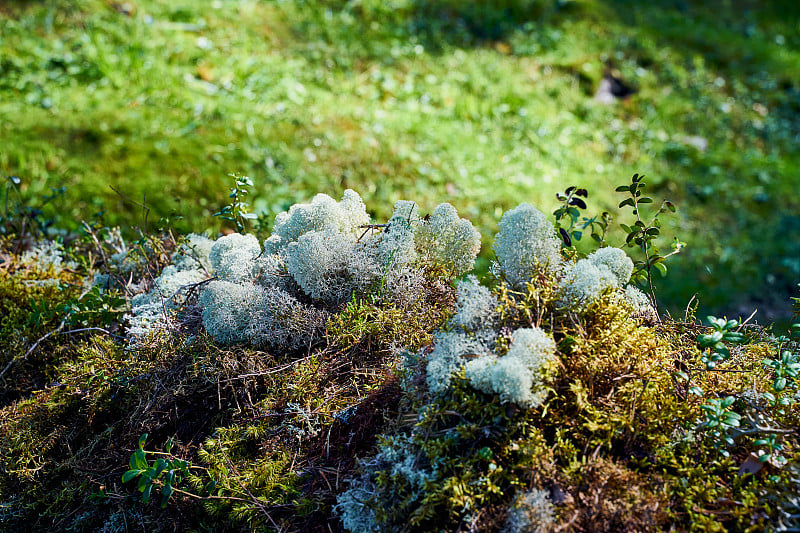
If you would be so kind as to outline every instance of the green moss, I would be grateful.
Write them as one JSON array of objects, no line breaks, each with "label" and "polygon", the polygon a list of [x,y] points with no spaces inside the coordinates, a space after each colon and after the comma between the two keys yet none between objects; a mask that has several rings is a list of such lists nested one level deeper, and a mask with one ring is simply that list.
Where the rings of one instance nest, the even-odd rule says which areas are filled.
[{"label": "green moss", "polygon": [[52,366],[72,354],[69,345],[59,342],[54,337],[45,340],[33,349],[37,341],[57,329],[67,314],[67,305],[79,294],[82,278],[71,272],[53,268],[44,269],[31,265],[16,269],[13,258],[10,269],[0,267],[0,371],[6,370],[0,380],[3,386],[0,390],[0,406],[40,388],[55,377],[52,371]]}]

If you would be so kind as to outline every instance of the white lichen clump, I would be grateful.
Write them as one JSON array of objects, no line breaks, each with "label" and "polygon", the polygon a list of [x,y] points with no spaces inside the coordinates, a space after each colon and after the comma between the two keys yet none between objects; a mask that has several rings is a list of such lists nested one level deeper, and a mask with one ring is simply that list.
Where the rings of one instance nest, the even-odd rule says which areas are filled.
[{"label": "white lichen clump", "polygon": [[160,276],[155,279],[152,287],[149,291],[134,296],[131,301],[131,313],[124,317],[128,325],[128,335],[133,345],[137,344],[153,333],[166,329],[169,325],[171,316],[186,302],[187,293],[186,288],[203,280],[207,277],[205,273],[199,270],[179,270],[175,265],[170,265],[163,270]]},{"label": "white lichen clump", "polygon": [[377,471],[386,472],[388,477],[405,479],[409,485],[410,498],[418,500],[423,498],[426,493],[425,486],[434,479],[432,471],[420,467],[421,460],[415,444],[411,435],[394,435],[384,437],[379,445],[377,454],[368,461],[361,461],[360,466],[364,473],[361,477],[351,481],[349,489],[342,492],[337,498],[337,504],[334,509],[339,516],[346,531],[357,533],[367,533],[384,531],[369,503],[376,490],[375,482],[370,477]]},{"label": "white lichen clump", "polygon": [[479,234],[468,221],[459,218],[454,208],[448,204],[440,204],[426,220],[420,219],[413,202],[399,201],[395,206],[395,215],[384,225],[372,225],[363,202],[357,193],[348,189],[339,203],[325,194],[317,195],[309,204],[298,204],[277,216],[272,235],[261,245],[254,235],[233,233],[214,240],[190,234],[173,257],[173,265],[165,269],[150,292],[137,296],[129,321],[136,337],[143,337],[174,310],[173,303],[177,287],[172,287],[184,280],[188,286],[205,280],[197,301],[206,330],[220,343],[246,342],[254,346],[293,349],[309,346],[321,333],[330,312],[355,297],[374,297],[400,305],[408,305],[423,298],[427,267],[437,265],[451,278],[472,269],[480,244]]},{"label": "white lichen clump", "polygon": [[265,253],[276,253],[289,244],[298,240],[302,235],[314,231],[320,231],[328,228],[344,235],[352,237],[354,241],[363,231],[362,226],[370,223],[370,217],[366,212],[366,208],[360,197],[355,191],[349,189],[344,192],[342,201],[337,203],[334,199],[327,195],[321,194],[316,195],[310,204],[295,204],[286,212],[280,213],[276,218],[272,234],[264,243]]},{"label": "white lichen clump", "polygon": [[208,284],[201,293],[198,303],[202,309],[203,323],[208,333],[221,343],[233,343],[247,340],[247,330],[250,324],[250,318],[254,304],[260,295],[261,288],[253,284],[244,285],[226,281],[215,281]]},{"label": "white lichen clump", "polygon": [[63,254],[63,246],[57,241],[44,240],[36,243],[33,247],[22,254],[18,261],[19,265],[33,267],[45,271],[51,269],[58,271],[77,268],[77,264],[71,261],[64,261]]},{"label": "white lichen clump", "polygon": [[419,251],[432,263],[442,267],[454,276],[458,276],[471,270],[480,248],[480,235],[468,220],[459,218],[455,208],[446,202],[437,206],[426,220],[419,222],[416,231],[416,244]]},{"label": "white lichen clump", "polygon": [[210,260],[211,251],[215,241],[203,235],[193,234],[189,234],[179,248],[173,258],[173,264],[180,270],[191,270],[202,269],[211,272],[212,268]]},{"label": "white lichen clump", "polygon": [[457,292],[457,311],[448,324],[449,329],[438,333],[435,338],[435,347],[428,357],[427,370],[427,384],[432,393],[444,392],[450,385],[454,374],[464,368],[465,376],[473,387],[490,394],[498,394],[503,402],[514,403],[524,408],[532,408],[541,404],[548,394],[547,385],[552,376],[556,363],[556,348],[553,339],[540,328],[519,328],[512,334],[512,341],[507,353],[498,357],[495,346],[497,319],[496,300],[488,289],[479,285],[475,278],[471,277],[460,283]]},{"label": "white lichen clump", "polygon": [[476,358],[467,363],[465,374],[472,386],[484,392],[498,394],[502,402],[512,402],[524,408],[532,408],[541,405],[548,393],[546,386],[556,366],[555,343],[549,335],[539,328],[520,328],[514,332],[509,350],[504,356],[498,357],[491,355]]},{"label": "white lichen clump", "polygon": [[210,251],[209,260],[213,273],[218,279],[234,282],[243,282],[252,280],[255,266],[255,260],[261,253],[261,247],[256,236],[248,234],[244,235],[234,233],[221,237],[215,242]]},{"label": "white lichen clump", "polygon": [[599,267],[604,265],[616,278],[618,287],[624,287],[629,281],[633,272],[634,266],[632,261],[622,249],[611,247],[605,247],[597,250],[588,256],[587,260]]},{"label": "white lichen clump", "polygon": [[501,270],[509,284],[516,289],[533,279],[538,271],[550,275],[557,273],[561,264],[560,244],[555,235],[555,228],[542,213],[528,203],[524,203],[504,214],[499,224],[499,231],[496,235],[493,247]]},{"label": "white lichen clump", "polygon": [[451,327],[462,328],[467,331],[476,331],[484,329],[493,329],[497,319],[497,307],[498,303],[496,298],[487,287],[480,284],[475,276],[469,276],[458,284],[456,293],[457,297],[456,311],[450,322]]},{"label": "white lichen clump", "polygon": [[468,359],[465,357],[484,356],[490,356],[491,353],[487,347],[477,339],[464,332],[454,331],[445,331],[437,334],[435,338],[435,346],[429,357],[427,368],[427,383],[430,390],[436,394],[448,389],[453,375],[463,367]]},{"label": "white lichen clump", "polygon": [[598,266],[587,259],[582,259],[566,268],[560,287],[560,302],[563,307],[581,313],[587,311],[590,305],[598,300],[604,292],[618,287],[617,277],[604,265]]},{"label": "white lichen clump", "polygon": [[627,284],[633,271],[633,264],[631,260],[623,250],[616,248],[601,248],[586,258],[578,261],[574,264],[566,267],[560,285],[560,301],[562,306],[580,313],[585,312],[591,304],[597,301],[604,292],[621,288]]},{"label": "white lichen clump", "polygon": [[556,524],[555,510],[547,491],[535,489],[528,492],[517,495],[509,509],[508,516],[501,533],[546,533],[552,530]]}]

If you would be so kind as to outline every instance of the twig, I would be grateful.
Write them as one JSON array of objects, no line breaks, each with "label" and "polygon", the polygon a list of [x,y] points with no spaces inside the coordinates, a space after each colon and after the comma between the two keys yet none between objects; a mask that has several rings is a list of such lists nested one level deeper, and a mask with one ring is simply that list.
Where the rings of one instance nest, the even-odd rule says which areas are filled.
[{"label": "twig", "polygon": [[38,347],[41,342],[54,335],[59,333],[64,327],[66,323],[67,318],[64,318],[56,329],[46,334],[37,340],[28,350],[25,354],[19,357],[15,357],[11,359],[2,371],[0,371],[0,379],[6,373],[15,361],[26,358]]},{"label": "twig", "polygon": [[697,295],[697,293],[695,293],[691,298],[687,304],[684,315],[684,322],[688,322],[688,316],[689,310],[691,307],[692,302],[696,299]]},{"label": "twig", "polygon": [[149,215],[150,209],[146,207],[146,194],[143,195],[143,203],[140,203],[132,199],[126,195],[120,192],[119,190],[112,186],[109,187],[123,199],[137,206],[142,207],[142,211],[143,215],[141,232],[142,230],[142,235],[146,235],[147,216]]},{"label": "twig", "polygon": [[758,310],[757,307],[749,316],[746,320],[744,320],[736,330],[738,332],[755,316]]}]

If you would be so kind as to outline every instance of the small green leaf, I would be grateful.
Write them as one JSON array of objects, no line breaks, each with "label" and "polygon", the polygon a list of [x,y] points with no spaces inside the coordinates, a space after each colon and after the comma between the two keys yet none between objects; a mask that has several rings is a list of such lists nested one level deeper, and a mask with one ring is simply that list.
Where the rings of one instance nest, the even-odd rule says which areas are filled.
[{"label": "small green leaf", "polygon": [[171,453],[171,451],[174,441],[173,437],[170,437],[166,443],[165,444],[165,452],[167,453]]},{"label": "small green leaf", "polygon": [[146,453],[143,449],[139,448],[132,454],[129,463],[130,469],[145,470],[148,466],[146,458]]},{"label": "small green leaf", "polygon": [[147,502],[148,504],[151,494],[153,485],[152,484],[148,484],[143,491],[142,498],[142,502],[146,504]]},{"label": "small green leaf", "polygon": [[148,435],[147,433],[143,433],[145,434],[141,435],[138,441],[138,447],[142,450],[144,446]]},{"label": "small green leaf", "polygon": [[720,403],[722,407],[726,408],[730,406],[735,402],[735,398],[732,396],[727,396],[727,397],[723,399]]},{"label": "small green leaf", "polygon": [[170,497],[173,492],[173,489],[170,483],[166,483],[161,489],[162,498],[161,503],[161,508],[165,508]]},{"label": "small green leaf", "polygon": [[122,475],[122,482],[125,483],[132,480],[143,472],[143,470],[136,469],[132,469],[127,471]]},{"label": "small green leaf", "polygon": [[682,371],[677,371],[672,374],[675,378],[676,378],[680,379],[684,381],[688,381],[689,379],[689,375]]},{"label": "small green leaf", "polygon": [[145,471],[138,480],[137,487],[140,492],[144,492],[147,486],[152,485],[152,478],[149,477]]}]

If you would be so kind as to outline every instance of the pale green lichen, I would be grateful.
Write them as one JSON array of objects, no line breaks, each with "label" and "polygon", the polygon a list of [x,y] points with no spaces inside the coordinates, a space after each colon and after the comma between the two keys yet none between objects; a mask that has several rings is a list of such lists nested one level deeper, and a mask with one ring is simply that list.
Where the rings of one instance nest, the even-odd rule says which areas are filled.
[{"label": "pale green lichen", "polygon": [[212,268],[210,258],[211,251],[215,241],[203,235],[193,234],[189,234],[174,255],[173,260],[173,264],[180,270],[189,270],[202,269],[211,272]]},{"label": "pale green lichen", "polygon": [[168,326],[169,317],[186,302],[187,293],[184,288],[200,282],[207,278],[204,272],[197,270],[179,270],[174,264],[166,267],[158,277],[154,280],[152,288],[148,291],[134,296],[131,301],[131,313],[124,317],[128,325],[128,334],[133,344],[137,343],[155,332]]},{"label": "pale green lichen", "polygon": [[252,310],[264,290],[253,284],[244,285],[225,281],[213,281],[206,286],[200,295],[198,302],[202,309],[202,318],[205,330],[219,342],[223,344],[247,341],[250,335],[249,329]]},{"label": "pale green lichen", "polygon": [[237,283],[252,280],[255,265],[255,260],[261,253],[261,247],[256,237],[250,234],[245,235],[233,233],[222,237],[215,242],[210,251],[209,260],[214,275],[221,280]]},{"label": "pale green lichen", "polygon": [[484,392],[498,394],[504,403],[511,402],[525,408],[533,408],[541,404],[547,396],[548,391],[546,387],[555,367],[555,344],[551,337],[539,328],[520,328],[514,332],[509,350],[504,356],[499,357],[488,355],[471,360],[466,365],[465,376],[474,387]]},{"label": "pale green lichen", "polygon": [[493,246],[502,274],[512,287],[519,288],[525,283],[533,279],[538,271],[551,275],[557,273],[561,265],[560,245],[555,235],[555,228],[542,213],[528,203],[524,203],[506,212],[501,219]]},{"label": "pale green lichen", "polygon": [[630,280],[634,267],[633,262],[627,254],[622,249],[611,247],[605,247],[597,250],[588,256],[587,259],[597,266],[604,266],[613,273],[616,278],[618,287],[624,287]]},{"label": "pale green lichen", "polygon": [[462,328],[469,331],[494,328],[498,315],[496,308],[498,303],[496,298],[487,287],[480,284],[475,276],[468,276],[457,285],[457,298],[456,311],[450,322],[452,328]]},{"label": "pale green lichen", "polygon": [[560,297],[559,301],[562,307],[581,313],[586,312],[591,304],[597,301],[604,292],[618,288],[618,276],[602,264],[598,265],[587,259],[581,259],[574,264],[566,268],[560,284],[559,293]]},{"label": "pale green lichen", "polygon": [[459,331],[445,331],[437,334],[435,338],[435,346],[429,357],[427,367],[427,381],[429,389],[434,393],[442,392],[449,386],[453,374],[462,368],[467,361],[464,356],[490,355],[488,348],[475,338]]},{"label": "pale green lichen", "polygon": [[437,206],[426,220],[421,221],[416,230],[416,242],[417,250],[432,264],[442,267],[453,276],[458,276],[472,270],[475,260],[480,249],[480,235],[468,220],[459,218],[456,209],[448,203],[442,203]]},{"label": "pale green lichen", "polygon": [[344,192],[342,200],[338,203],[328,195],[318,193],[310,204],[295,204],[286,212],[279,213],[276,218],[272,234],[264,244],[265,251],[269,253],[278,252],[292,242],[296,241],[304,234],[314,231],[320,231],[330,228],[343,235],[356,238],[364,231],[360,227],[370,223],[370,217],[366,212],[366,208],[358,193],[349,189]]}]

